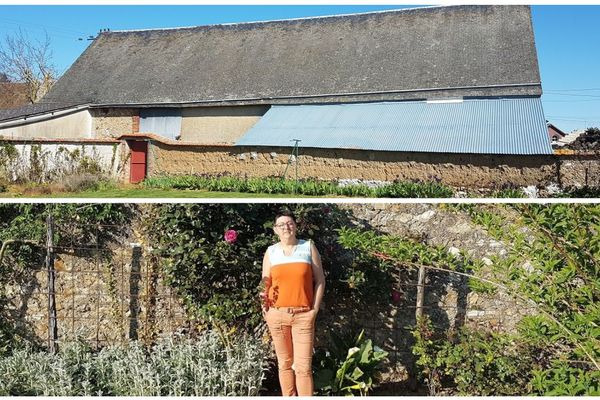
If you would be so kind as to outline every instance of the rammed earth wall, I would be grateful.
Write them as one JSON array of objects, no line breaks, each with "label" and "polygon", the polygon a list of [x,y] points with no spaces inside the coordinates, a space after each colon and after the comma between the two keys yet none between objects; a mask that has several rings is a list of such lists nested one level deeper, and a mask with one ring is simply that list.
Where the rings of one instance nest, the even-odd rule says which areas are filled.
[{"label": "rammed earth wall", "polygon": [[[355,179],[389,181],[400,180],[428,180],[435,179],[453,187],[486,188],[524,186],[546,186],[552,183],[559,183],[565,186],[600,186],[600,158],[596,155],[557,155],[535,156],[462,154],[440,153],[408,153],[341,149],[327,149],[301,148],[298,171],[301,178],[311,177],[328,180],[339,179]],[[290,158],[291,148],[265,147],[260,148],[171,144],[153,141],[150,150],[148,175],[200,174],[218,175],[227,174],[252,177],[281,176]]]}]

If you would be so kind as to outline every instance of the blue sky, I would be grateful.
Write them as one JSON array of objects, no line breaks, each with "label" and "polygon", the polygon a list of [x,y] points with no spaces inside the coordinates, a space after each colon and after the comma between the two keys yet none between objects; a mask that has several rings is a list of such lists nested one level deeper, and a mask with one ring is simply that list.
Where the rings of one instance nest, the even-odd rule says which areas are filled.
[{"label": "blue sky", "polygon": [[[279,19],[372,11],[417,6],[385,5],[332,5],[324,6],[302,5],[293,6],[273,5],[222,6],[208,5],[165,6],[159,5],[74,5],[0,5],[0,39],[20,29],[33,39],[43,37],[45,32],[49,35],[52,45],[54,62],[60,72],[64,72],[90,43],[86,38],[104,28],[115,30],[158,28]],[[600,36],[598,28],[600,21],[600,5],[533,5],[532,12],[535,36],[544,94],[542,97],[546,118],[567,132],[592,126],[600,127]]]}]

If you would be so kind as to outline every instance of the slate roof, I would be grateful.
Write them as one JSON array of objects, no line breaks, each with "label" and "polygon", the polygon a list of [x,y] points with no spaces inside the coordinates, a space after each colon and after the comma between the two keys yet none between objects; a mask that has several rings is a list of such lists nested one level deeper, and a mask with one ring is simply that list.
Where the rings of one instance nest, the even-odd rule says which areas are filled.
[{"label": "slate roof", "polygon": [[27,85],[24,83],[0,82],[0,110],[17,108],[18,107],[28,104],[27,91]]},{"label": "slate roof", "polygon": [[102,32],[55,85],[41,102],[64,104],[127,105],[260,104],[292,104],[379,101],[470,96],[541,96],[541,86],[529,6],[466,5],[422,8],[315,18],[203,26],[189,28]]},{"label": "slate roof", "polygon": [[44,103],[29,104],[18,108],[0,110],[0,122],[32,117],[39,115],[46,114],[71,108],[78,106],[79,104]]}]

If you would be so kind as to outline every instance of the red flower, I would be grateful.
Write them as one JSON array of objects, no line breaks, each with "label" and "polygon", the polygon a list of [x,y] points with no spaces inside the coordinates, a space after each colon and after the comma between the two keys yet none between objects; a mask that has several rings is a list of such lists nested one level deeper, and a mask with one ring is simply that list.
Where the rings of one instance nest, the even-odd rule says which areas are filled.
[{"label": "red flower", "polygon": [[224,235],[224,239],[227,243],[232,244],[237,240],[238,235],[237,231],[230,229],[231,230],[227,230]]}]

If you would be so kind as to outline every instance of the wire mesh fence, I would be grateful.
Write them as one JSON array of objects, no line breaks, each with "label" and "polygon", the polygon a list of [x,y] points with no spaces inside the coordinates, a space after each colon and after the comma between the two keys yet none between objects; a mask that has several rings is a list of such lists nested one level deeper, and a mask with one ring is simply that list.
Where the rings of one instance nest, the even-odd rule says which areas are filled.
[{"label": "wire mesh fence", "polygon": [[[163,282],[158,270],[158,260],[148,255],[140,244],[106,242],[102,238],[106,231],[127,230],[127,226],[115,226],[99,225],[92,228],[93,233],[85,238],[85,243],[72,242],[53,244],[50,240],[46,245],[46,260],[44,268],[37,268],[32,277],[32,282],[18,289],[18,307],[26,310],[23,316],[39,338],[48,338],[48,345],[51,351],[55,344],[66,340],[82,339],[98,347],[133,340],[151,340],[158,335],[189,329],[189,322],[174,290]],[[81,229],[77,222],[59,226],[50,223],[49,235],[72,237],[76,235],[60,235],[60,231]],[[91,231],[88,225],[86,231]]]}]

